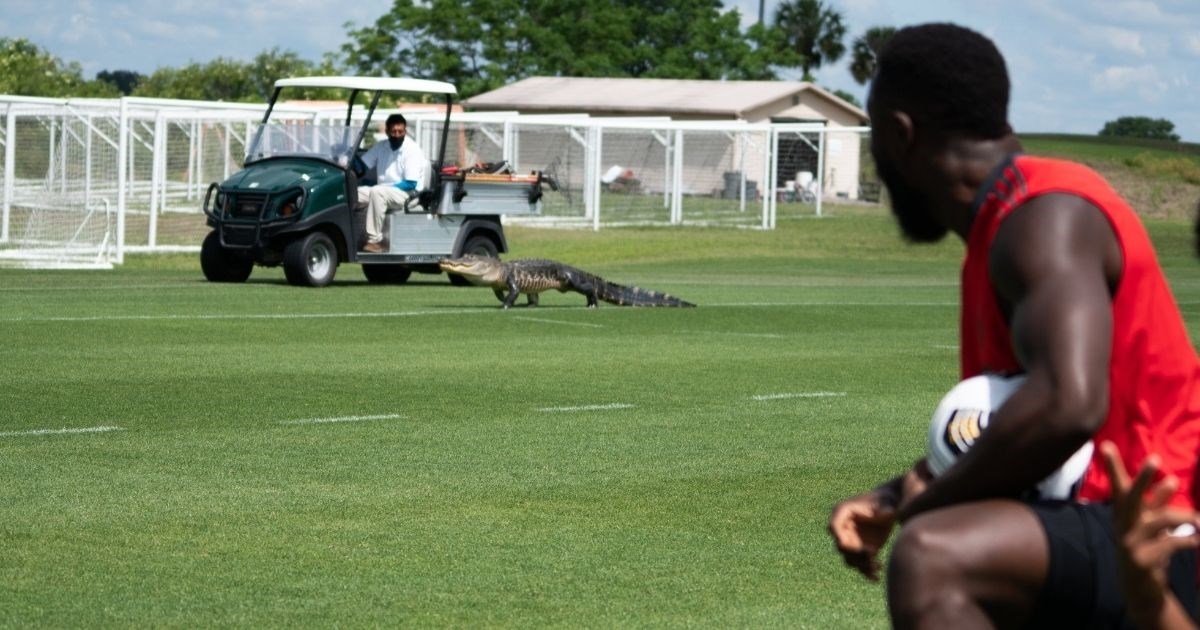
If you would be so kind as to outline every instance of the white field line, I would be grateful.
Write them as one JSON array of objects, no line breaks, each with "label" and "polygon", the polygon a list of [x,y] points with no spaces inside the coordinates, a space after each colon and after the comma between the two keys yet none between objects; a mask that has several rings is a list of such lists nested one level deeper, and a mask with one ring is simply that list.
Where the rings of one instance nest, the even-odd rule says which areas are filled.
[{"label": "white field line", "polygon": [[0,318],[0,322],[78,322],[101,321],[192,321],[215,320],[276,320],[309,319],[364,318],[383,318],[470,314],[488,312],[480,309],[448,309],[444,310],[376,312],[316,313],[227,314],[196,315],[120,315],[98,316],[20,317]]},{"label": "white field line", "polygon": [[846,392],[825,392],[820,392],[781,393],[773,394],[769,394],[750,396],[751,400],[762,401],[801,398],[817,398],[840,397],[846,396]]},{"label": "white field line", "polygon": [[694,330],[687,329],[674,331],[678,334],[699,335],[706,334],[719,335],[777,339],[786,338],[786,335],[774,333],[750,333],[726,331]]},{"label": "white field line", "polygon": [[861,288],[865,289],[878,288],[894,289],[959,287],[958,280],[942,282],[930,281],[907,282],[890,280],[874,282],[869,280],[852,282],[843,282],[836,280],[818,280],[808,281],[801,279],[794,281],[750,281],[726,276],[703,280],[664,278],[647,280],[646,284],[701,286],[714,286],[808,288]]},{"label": "white field line", "polygon": [[612,403],[610,404],[603,404],[589,405],[539,408],[537,411],[544,412],[571,412],[588,411],[611,410],[627,409],[634,408],[636,405],[620,403]]},{"label": "white field line", "polygon": [[955,350],[955,351],[959,350],[959,345],[955,344],[935,344],[931,346],[936,349],[951,350]]},{"label": "white field line", "polygon": [[278,424],[287,425],[293,425],[316,424],[357,422],[400,419],[404,417],[402,414],[387,414],[383,415],[351,416],[302,419],[282,421]]},{"label": "white field line", "polygon": [[56,292],[65,291],[80,292],[84,291],[143,290],[197,288],[199,283],[193,283],[187,284],[178,283],[174,284],[115,285],[103,286],[58,286],[36,287],[0,287],[0,292]]},{"label": "white field line", "polygon": [[571,326],[597,328],[603,328],[606,326],[592,323],[572,322],[550,319],[522,316],[514,316],[513,319],[543,323],[557,324]]},{"label": "white field line", "polygon": [[73,428],[51,429],[45,429],[18,431],[12,431],[0,432],[0,437],[36,436],[41,435],[73,434],[96,433],[119,431],[125,430],[121,427],[111,426],[100,426],[96,427]]},{"label": "white field line", "polygon": [[797,301],[793,302],[752,302],[704,303],[697,304],[701,307],[808,307],[835,306],[862,307],[956,307],[960,304],[956,301],[934,302],[910,302],[900,301],[884,302],[878,301],[874,302],[852,301]]}]

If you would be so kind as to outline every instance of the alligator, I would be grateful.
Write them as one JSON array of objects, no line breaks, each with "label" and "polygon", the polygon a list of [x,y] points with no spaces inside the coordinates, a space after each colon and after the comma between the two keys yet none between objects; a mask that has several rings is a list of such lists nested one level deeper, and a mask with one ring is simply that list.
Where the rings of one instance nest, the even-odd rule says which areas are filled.
[{"label": "alligator", "polygon": [[527,295],[529,306],[537,306],[539,292],[555,289],[561,292],[574,291],[586,296],[588,308],[596,308],[598,300],[624,306],[694,307],[696,305],[669,295],[636,287],[628,287],[612,283],[592,274],[556,261],[543,259],[520,259],[509,261],[467,254],[457,258],[440,260],[439,266],[444,271],[462,276],[474,285],[492,287],[504,310],[512,307],[522,292]]}]

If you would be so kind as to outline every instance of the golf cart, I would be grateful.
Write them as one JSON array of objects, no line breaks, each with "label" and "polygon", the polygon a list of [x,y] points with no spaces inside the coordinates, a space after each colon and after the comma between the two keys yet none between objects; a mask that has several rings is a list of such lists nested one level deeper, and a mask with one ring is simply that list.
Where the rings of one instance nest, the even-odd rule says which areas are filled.
[{"label": "golf cart", "polygon": [[[359,263],[369,283],[404,283],[412,272],[439,273],[438,260],[469,253],[494,257],[508,250],[500,218],[503,214],[538,214],[541,210],[542,182],[549,181],[541,174],[478,173],[445,163],[454,86],[444,82],[399,78],[347,77],[305,77],[278,80],[264,116],[249,146],[243,169],[222,182],[210,184],[202,206],[212,230],[203,241],[200,258],[204,277],[213,282],[246,282],[255,264],[270,267],[282,265],[289,284],[316,287],[330,284],[340,263]],[[372,117],[384,92],[416,93],[444,98],[446,115],[425,188],[403,209],[389,212],[384,225],[384,253],[358,251],[365,240],[365,208],[357,208],[357,186],[372,182],[373,172],[364,172],[359,156],[365,151],[364,139],[373,140]],[[282,94],[295,98],[305,89],[349,91],[344,122],[293,113],[276,106]],[[356,105],[366,116],[355,123]],[[451,283],[463,284],[462,277],[451,275]]]}]

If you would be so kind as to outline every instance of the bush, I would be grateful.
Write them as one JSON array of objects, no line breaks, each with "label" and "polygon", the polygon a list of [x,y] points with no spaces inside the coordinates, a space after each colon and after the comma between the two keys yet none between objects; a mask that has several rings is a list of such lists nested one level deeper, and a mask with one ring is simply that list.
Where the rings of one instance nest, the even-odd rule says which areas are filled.
[{"label": "bush", "polygon": [[1147,175],[1161,179],[1177,179],[1194,184],[1200,184],[1200,164],[1193,160],[1183,156],[1173,157],[1156,157],[1149,153],[1140,153],[1135,156],[1124,160],[1126,165]]}]

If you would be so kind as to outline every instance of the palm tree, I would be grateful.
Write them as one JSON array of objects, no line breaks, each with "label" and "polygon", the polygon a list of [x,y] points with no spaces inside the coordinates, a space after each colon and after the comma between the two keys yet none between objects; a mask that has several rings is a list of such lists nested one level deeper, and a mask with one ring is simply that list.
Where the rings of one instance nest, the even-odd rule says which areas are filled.
[{"label": "palm tree", "polygon": [[837,62],[846,50],[842,41],[846,32],[842,19],[842,15],[819,0],[785,0],[776,8],[774,23],[786,33],[786,45],[801,56],[800,66],[804,74],[804,80],[809,81],[813,80],[812,71],[827,63]]},{"label": "palm tree", "polygon": [[865,85],[874,75],[876,68],[876,60],[880,52],[896,31],[895,27],[882,26],[871,28],[854,40],[852,47],[852,61],[850,67],[850,71],[855,81],[861,85]]}]

